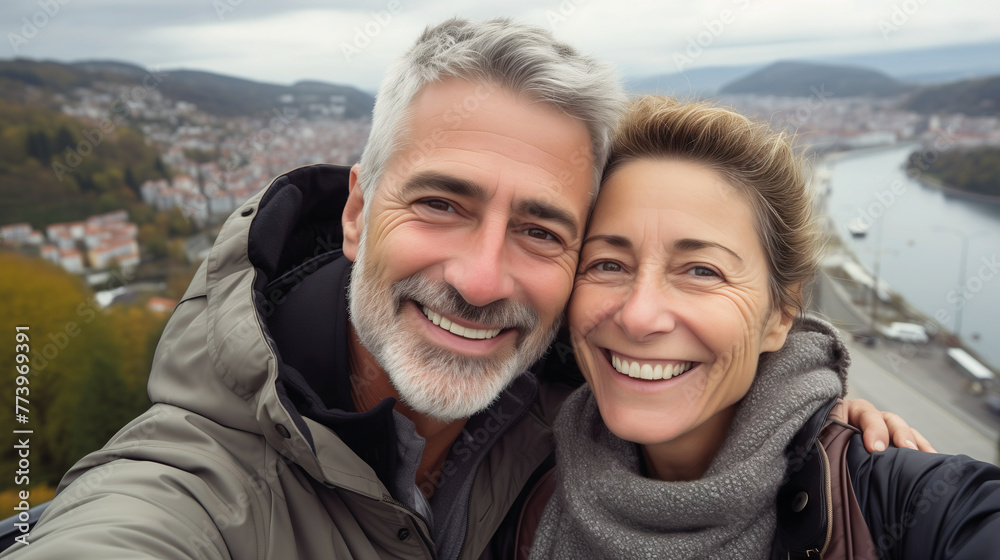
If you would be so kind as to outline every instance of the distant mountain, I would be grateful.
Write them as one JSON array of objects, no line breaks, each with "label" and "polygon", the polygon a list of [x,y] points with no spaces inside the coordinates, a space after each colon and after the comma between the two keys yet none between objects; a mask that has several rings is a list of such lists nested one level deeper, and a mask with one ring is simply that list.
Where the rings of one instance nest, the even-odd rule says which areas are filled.
[{"label": "distant mountain", "polygon": [[[163,77],[155,87],[167,98],[195,104],[200,110],[222,117],[262,115],[282,107],[297,107],[303,115],[330,106],[343,106],[343,117],[356,118],[370,114],[374,103],[373,96],[354,87],[313,81],[301,82],[288,86],[259,82],[207,72],[180,69],[162,71],[157,74]],[[23,101],[25,85],[54,93],[70,94],[75,88],[92,86],[95,82],[107,82],[122,85],[141,85],[150,72],[138,66],[114,61],[89,61],[66,64],[56,62],[16,59],[0,61],[0,95],[15,101]]]},{"label": "distant mountain", "polygon": [[[851,55],[819,57],[804,61],[841,67],[863,68],[880,72],[898,81],[913,84],[937,84],[996,75],[1000,74],[1000,42],[957,45],[888,52],[881,51]],[[665,73],[642,77],[626,77],[625,82],[626,88],[633,93],[655,93],[673,95],[684,98],[713,96],[723,87],[760,69],[763,65],[694,68],[682,73]]]},{"label": "distant mountain", "polygon": [[777,62],[724,86],[719,92],[725,94],[743,94],[770,95],[790,97],[808,97],[814,94],[814,90],[824,90],[838,97],[895,95],[907,91],[910,87],[894,80],[881,72],[860,68],[800,62]]},{"label": "distant mountain", "polygon": [[639,78],[625,78],[625,88],[632,93],[646,93],[668,95],[684,98],[690,98],[713,95],[724,85],[752,73],[759,66],[729,66],[720,67],[695,68],[682,73],[661,74]]},{"label": "distant mountain", "polygon": [[890,52],[877,52],[834,57],[821,57],[814,60],[824,63],[862,67],[880,71],[902,82],[927,84],[940,83],[990,76],[1000,74],[1000,41],[993,42],[936,47]]},{"label": "distant mountain", "polygon": [[916,92],[907,103],[905,107],[916,112],[927,114],[934,113],[960,113],[972,116],[1000,116],[1000,76],[960,81],[949,84],[927,87]]}]

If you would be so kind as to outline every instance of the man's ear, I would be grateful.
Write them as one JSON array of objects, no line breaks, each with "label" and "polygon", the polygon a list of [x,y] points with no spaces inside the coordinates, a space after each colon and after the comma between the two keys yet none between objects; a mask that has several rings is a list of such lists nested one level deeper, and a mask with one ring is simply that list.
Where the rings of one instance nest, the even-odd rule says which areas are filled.
[{"label": "man's ear", "polygon": [[353,262],[356,258],[362,230],[364,226],[363,221],[363,212],[364,202],[361,190],[358,184],[360,165],[356,164],[350,169],[349,186],[349,195],[342,214],[343,242],[343,252],[346,257]]}]

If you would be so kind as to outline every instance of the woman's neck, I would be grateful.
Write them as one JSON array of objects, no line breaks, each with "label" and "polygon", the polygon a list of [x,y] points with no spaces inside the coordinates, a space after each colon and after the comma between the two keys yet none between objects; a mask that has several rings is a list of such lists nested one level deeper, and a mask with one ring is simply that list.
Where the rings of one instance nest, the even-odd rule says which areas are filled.
[{"label": "woman's neck", "polygon": [[693,430],[667,442],[642,445],[642,454],[647,472],[651,478],[666,481],[689,481],[701,478],[708,469],[725,440],[738,406],[734,404],[718,413]]}]

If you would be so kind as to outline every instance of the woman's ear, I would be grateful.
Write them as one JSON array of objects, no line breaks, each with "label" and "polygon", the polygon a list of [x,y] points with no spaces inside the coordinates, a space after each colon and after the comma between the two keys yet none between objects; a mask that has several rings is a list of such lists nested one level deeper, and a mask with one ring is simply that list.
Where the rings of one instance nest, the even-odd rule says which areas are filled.
[{"label": "woman's ear", "polygon": [[356,258],[361,234],[364,226],[363,219],[363,213],[364,202],[362,193],[358,183],[358,178],[361,167],[356,163],[350,170],[349,185],[349,195],[342,216],[343,240],[343,252],[346,257],[353,262]]},{"label": "woman's ear", "polygon": [[796,315],[789,310],[784,310],[777,308],[772,309],[768,319],[762,337],[761,352],[773,352],[782,348],[793,324]]}]

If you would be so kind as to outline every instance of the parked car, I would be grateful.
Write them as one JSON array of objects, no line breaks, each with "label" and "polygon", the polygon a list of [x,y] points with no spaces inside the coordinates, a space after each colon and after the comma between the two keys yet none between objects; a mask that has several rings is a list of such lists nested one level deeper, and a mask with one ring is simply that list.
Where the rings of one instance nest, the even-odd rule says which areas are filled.
[{"label": "parked car", "polygon": [[887,338],[915,344],[926,344],[929,340],[926,330],[922,325],[912,323],[898,322],[894,322],[883,332]]}]

